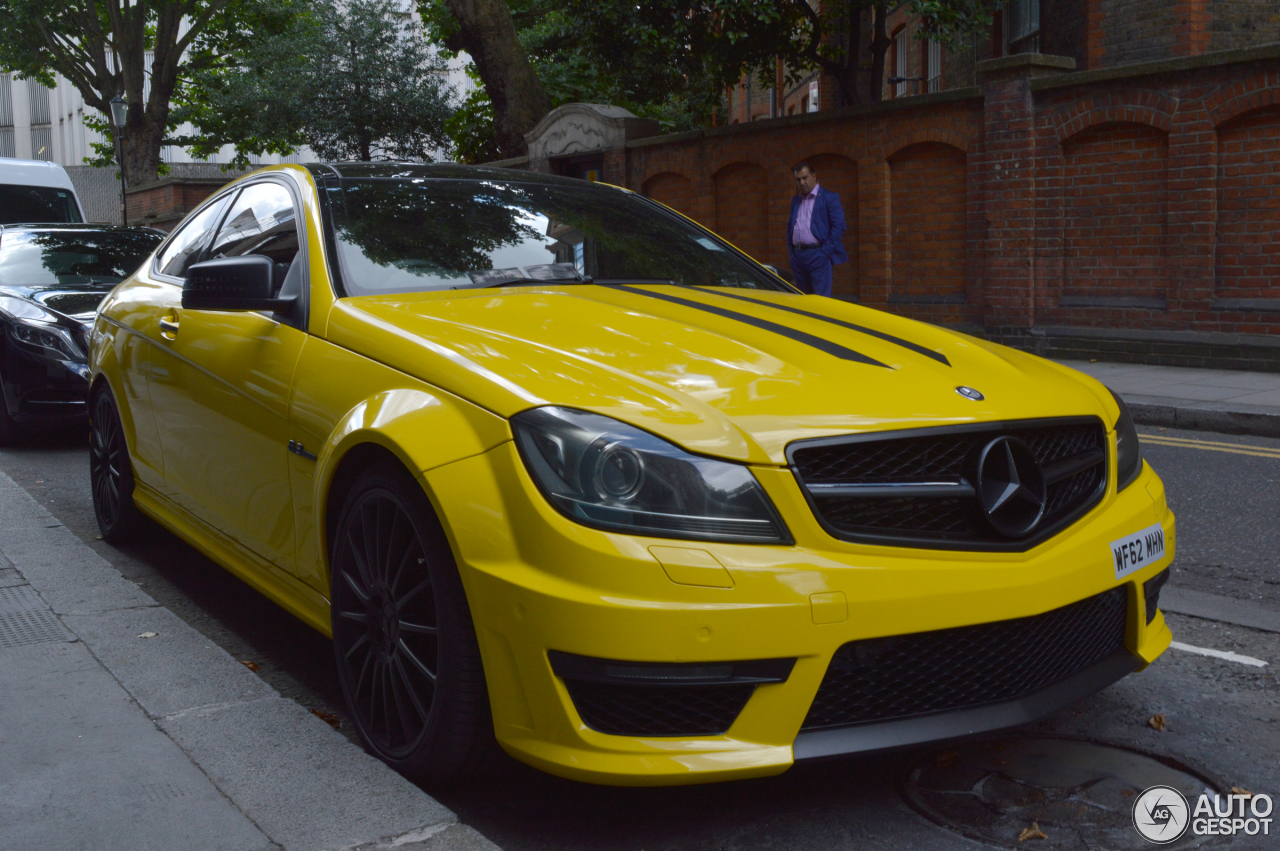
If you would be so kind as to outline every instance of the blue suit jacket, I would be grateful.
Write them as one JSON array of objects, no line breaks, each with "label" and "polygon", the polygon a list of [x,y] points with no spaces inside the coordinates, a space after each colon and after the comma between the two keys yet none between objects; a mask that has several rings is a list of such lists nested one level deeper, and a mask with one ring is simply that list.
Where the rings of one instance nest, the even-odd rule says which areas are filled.
[{"label": "blue suit jacket", "polygon": [[[838,194],[819,185],[810,223],[810,232],[821,244],[821,249],[834,265],[849,261],[842,243],[842,238],[846,228],[845,220]],[[793,195],[789,220],[787,228],[787,244],[790,253],[794,253],[792,246],[792,237],[797,218],[801,197]]]}]

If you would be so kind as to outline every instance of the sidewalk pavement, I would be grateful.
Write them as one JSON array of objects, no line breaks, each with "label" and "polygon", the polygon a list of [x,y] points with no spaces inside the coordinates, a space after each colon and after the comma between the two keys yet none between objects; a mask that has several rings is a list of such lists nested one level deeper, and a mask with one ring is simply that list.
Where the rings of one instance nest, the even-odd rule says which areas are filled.
[{"label": "sidewalk pavement", "polygon": [[496,851],[497,846],[459,822],[453,813],[293,701],[282,697],[253,673],[123,577],[4,474],[0,473],[0,847],[10,851],[85,849],[96,851],[254,851],[269,849],[379,851]]},{"label": "sidewalk pavement", "polygon": [[1102,381],[1122,396],[1138,424],[1273,437],[1280,437],[1280,373],[1275,373],[1061,360],[1061,364],[1084,372]]}]

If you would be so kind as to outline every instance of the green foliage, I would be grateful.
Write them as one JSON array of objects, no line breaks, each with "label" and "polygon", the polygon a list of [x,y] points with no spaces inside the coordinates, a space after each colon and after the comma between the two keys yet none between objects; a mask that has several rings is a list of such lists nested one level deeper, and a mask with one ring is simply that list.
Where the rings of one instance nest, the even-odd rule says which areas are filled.
[{"label": "green foliage", "polygon": [[412,26],[395,0],[353,0],[310,4],[285,30],[256,36],[252,49],[198,75],[187,89],[175,114],[196,127],[196,133],[176,141],[191,146],[193,153],[208,155],[227,143],[236,145],[236,163],[247,165],[249,154],[286,153],[307,144],[323,159],[390,159],[431,160],[433,151],[449,146],[444,127],[451,112],[449,90],[443,85],[444,64],[434,59],[422,33]]},{"label": "green foliage", "polygon": [[[683,41],[688,31],[680,19],[690,4],[671,0],[654,0],[640,4],[608,0],[508,0],[519,39],[553,106],[577,101],[621,106],[640,116],[658,120],[664,131],[673,132],[709,125],[713,108],[721,102],[724,87]],[[492,106],[482,88],[472,93],[459,107],[447,127],[455,158],[465,162],[482,162],[499,156],[493,143]],[[458,24],[441,0],[421,0],[420,8],[430,38],[440,44],[455,45]]]}]

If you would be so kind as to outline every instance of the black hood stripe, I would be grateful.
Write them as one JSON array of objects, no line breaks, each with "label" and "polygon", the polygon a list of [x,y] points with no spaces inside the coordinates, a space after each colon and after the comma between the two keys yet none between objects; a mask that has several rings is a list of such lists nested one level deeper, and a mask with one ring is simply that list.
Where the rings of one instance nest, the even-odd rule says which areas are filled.
[{"label": "black hood stripe", "polygon": [[803,343],[826,353],[842,359],[875,366],[889,368],[887,365],[867,356],[824,339],[749,315],[717,307],[700,302],[666,294],[625,285],[613,285],[611,289],[621,290],[681,305],[743,323],[778,334],[792,340]]},{"label": "black hood stripe", "polygon": [[815,319],[869,335],[893,344],[901,346],[935,360],[947,366],[951,366],[947,357],[940,353],[895,336],[870,328],[809,311],[759,300],[749,297],[720,291],[724,288],[698,288],[709,293],[722,297],[736,299]]}]

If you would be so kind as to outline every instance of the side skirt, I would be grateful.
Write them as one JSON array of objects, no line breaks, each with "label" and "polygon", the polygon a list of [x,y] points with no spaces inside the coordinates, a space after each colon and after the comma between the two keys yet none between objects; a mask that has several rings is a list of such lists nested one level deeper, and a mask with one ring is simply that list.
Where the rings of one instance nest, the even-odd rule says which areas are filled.
[{"label": "side skirt", "polygon": [[136,482],[134,500],[139,509],[205,555],[298,618],[327,637],[331,637],[330,607],[328,599],[302,581],[247,549],[140,482]]}]

